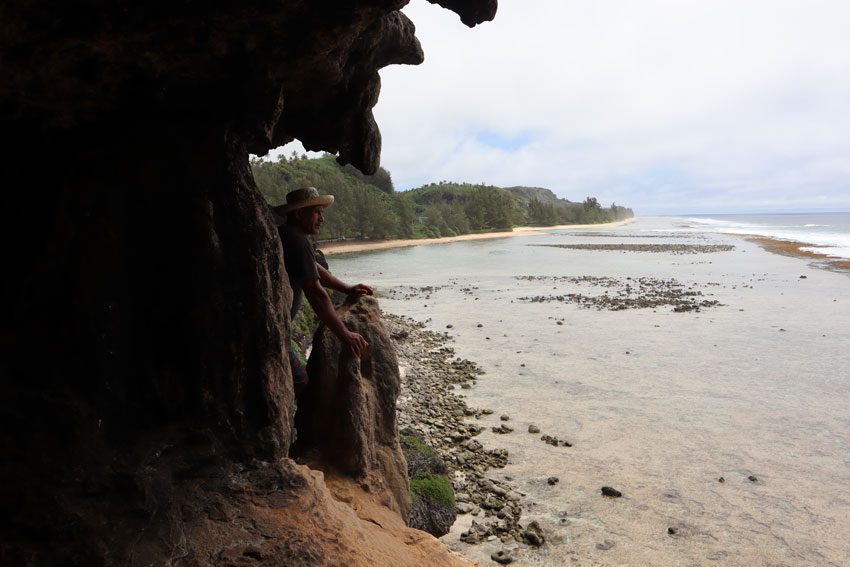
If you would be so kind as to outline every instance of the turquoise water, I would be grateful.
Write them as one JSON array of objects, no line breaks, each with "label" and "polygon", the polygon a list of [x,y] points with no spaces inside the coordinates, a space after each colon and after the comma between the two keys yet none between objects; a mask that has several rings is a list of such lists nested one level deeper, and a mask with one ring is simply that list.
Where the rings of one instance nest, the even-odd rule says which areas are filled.
[{"label": "turquoise water", "polygon": [[[839,225],[834,218],[811,223],[812,217],[780,221],[762,218],[680,218],[656,217],[613,229],[556,230],[540,234],[329,257],[332,270],[345,281],[375,284],[383,309],[427,322],[431,329],[452,334],[457,355],[479,362],[486,373],[471,390],[457,390],[474,406],[494,409],[480,438],[486,446],[506,448],[512,457],[506,469],[489,471],[496,478],[507,474],[523,497],[523,519],[540,521],[550,542],[538,552],[521,550],[519,565],[850,565],[850,421],[850,275],[822,270],[804,260],[771,254],[737,236],[719,230],[764,230],[826,229],[805,224]],[[668,305],[618,311],[600,310],[562,301],[533,303],[521,299],[535,296],[600,296],[638,287],[639,278],[676,284],[720,305],[697,312],[676,312]],[[688,254],[567,249],[535,245],[614,244],[728,245],[735,248],[723,252]],[[458,542],[457,534],[471,519],[464,515],[444,541],[485,564],[502,543],[496,541],[472,548]],[[552,448],[525,432],[530,424],[575,444],[572,448]],[[497,435],[489,432],[502,412],[511,416],[512,435]],[[622,490],[623,499],[601,498],[599,488],[605,484]],[[550,475],[562,480],[554,488],[546,483]]]}]

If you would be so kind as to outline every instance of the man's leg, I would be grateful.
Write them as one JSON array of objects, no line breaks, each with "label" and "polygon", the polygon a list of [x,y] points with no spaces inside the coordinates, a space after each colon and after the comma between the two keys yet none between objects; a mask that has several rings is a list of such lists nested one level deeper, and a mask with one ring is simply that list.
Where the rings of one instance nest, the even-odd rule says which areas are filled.
[{"label": "man's leg", "polygon": [[306,388],[309,382],[308,374],[291,347],[288,350],[288,351],[292,374],[295,396],[297,399]]}]

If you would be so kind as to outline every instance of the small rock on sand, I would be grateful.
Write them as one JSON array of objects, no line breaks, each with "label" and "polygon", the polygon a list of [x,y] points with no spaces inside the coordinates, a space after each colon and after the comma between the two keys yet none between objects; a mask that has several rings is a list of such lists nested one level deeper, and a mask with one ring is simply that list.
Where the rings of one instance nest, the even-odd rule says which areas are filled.
[{"label": "small rock on sand", "polygon": [[555,476],[554,476],[547,478],[547,482],[550,486],[553,485],[557,484],[559,482],[559,478]]},{"label": "small rock on sand", "polygon": [[539,525],[537,521],[531,521],[522,534],[523,540],[530,545],[535,546],[539,546],[543,544],[545,540],[544,534],[542,529]]},{"label": "small rock on sand", "polygon": [[749,477],[748,475],[748,480],[750,480],[752,482],[757,482],[758,480],[758,478],[754,475],[750,475]]},{"label": "small rock on sand", "polygon": [[601,489],[601,493],[605,496],[614,498],[618,498],[622,496],[622,493],[618,490],[608,486],[603,486]]},{"label": "small rock on sand", "polygon": [[491,559],[496,562],[502,564],[509,564],[513,562],[515,558],[513,550],[500,550],[491,554]]},{"label": "small rock on sand", "polygon": [[550,445],[557,447],[557,446],[572,447],[572,444],[564,440],[560,440],[556,437],[545,434],[541,437],[541,440]]},{"label": "small rock on sand", "polygon": [[500,420],[503,421],[509,421],[510,419],[511,418],[507,415],[504,414],[500,416]]},{"label": "small rock on sand", "polygon": [[533,425],[529,425],[528,430],[528,432],[533,434],[540,433],[540,428],[535,425],[531,424]]}]

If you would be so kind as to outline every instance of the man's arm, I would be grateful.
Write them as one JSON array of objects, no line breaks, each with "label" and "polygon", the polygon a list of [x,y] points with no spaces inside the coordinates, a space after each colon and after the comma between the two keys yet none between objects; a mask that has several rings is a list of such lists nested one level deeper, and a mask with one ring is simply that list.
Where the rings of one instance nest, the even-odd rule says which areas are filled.
[{"label": "man's arm", "polygon": [[[347,345],[353,354],[359,358],[364,349],[368,347],[368,343],[360,334],[349,331],[337,314],[329,297],[322,285],[321,279],[305,279],[300,282],[303,292],[319,318],[334,334],[340,341]],[[343,283],[334,278],[339,284]]]},{"label": "man's arm", "polygon": [[319,277],[322,285],[328,288],[350,295],[357,295],[358,297],[364,295],[373,295],[373,289],[365,284],[357,284],[350,287],[334,276],[322,266],[317,263],[317,269],[319,273]]}]

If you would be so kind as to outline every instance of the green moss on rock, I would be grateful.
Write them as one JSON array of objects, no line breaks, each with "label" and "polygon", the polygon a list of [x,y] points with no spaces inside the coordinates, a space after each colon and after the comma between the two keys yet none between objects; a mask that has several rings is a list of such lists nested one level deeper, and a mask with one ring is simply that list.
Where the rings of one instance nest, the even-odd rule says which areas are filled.
[{"label": "green moss on rock", "polygon": [[434,456],[434,452],[432,448],[424,443],[424,442],[414,435],[407,433],[404,429],[400,435],[400,442],[405,450],[411,450],[416,452],[426,459],[430,459]]},{"label": "green moss on rock", "polygon": [[421,472],[417,472],[411,480],[410,484],[410,488],[412,499],[414,506],[421,497],[431,501],[444,504],[454,510],[456,503],[451,483],[447,476]]}]

